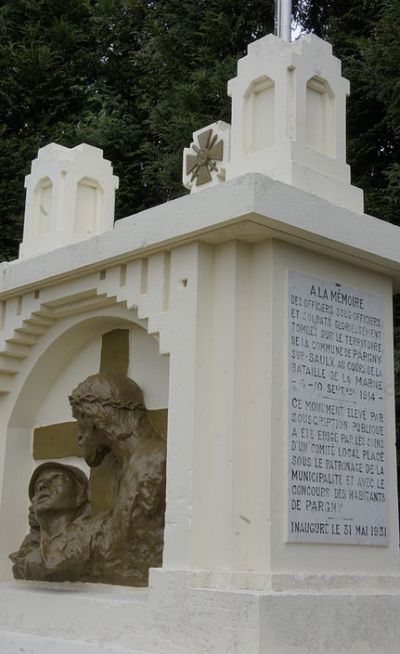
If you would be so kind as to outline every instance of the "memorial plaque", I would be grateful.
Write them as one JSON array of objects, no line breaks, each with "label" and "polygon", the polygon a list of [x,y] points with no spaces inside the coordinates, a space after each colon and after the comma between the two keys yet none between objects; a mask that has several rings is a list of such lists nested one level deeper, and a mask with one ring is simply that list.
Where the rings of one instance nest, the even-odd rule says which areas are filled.
[{"label": "memorial plaque", "polygon": [[297,272],[289,272],[288,339],[289,390],[288,515],[288,541],[374,545],[388,545],[388,513],[384,386],[383,298],[322,279],[316,279]]}]

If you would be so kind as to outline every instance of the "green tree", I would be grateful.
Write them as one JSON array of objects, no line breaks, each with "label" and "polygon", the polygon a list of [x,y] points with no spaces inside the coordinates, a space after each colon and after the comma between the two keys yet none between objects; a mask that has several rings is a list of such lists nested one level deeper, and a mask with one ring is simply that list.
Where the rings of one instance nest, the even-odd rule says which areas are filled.
[{"label": "green tree", "polygon": [[352,168],[353,183],[364,189],[366,212],[399,225],[400,183],[400,94],[398,82],[400,59],[398,44],[400,36],[400,6],[397,0],[354,0],[350,2],[339,0],[320,3],[315,0],[304,0],[298,7],[299,20],[306,29],[310,29],[331,42],[335,53],[342,61],[343,73],[350,80],[351,88],[347,114],[348,158]]},{"label": "green tree", "polygon": [[201,0],[195,3],[184,0],[3,0],[0,9],[0,170],[0,219],[2,227],[0,258],[15,258],[21,234],[23,207],[23,179],[38,148],[52,141],[71,147],[83,141],[104,149],[104,155],[113,162],[115,172],[120,178],[120,190],[117,196],[116,217],[124,216],[184,193],[180,180],[182,148],[190,142],[192,131],[217,119],[229,120],[229,100],[226,94],[226,81],[235,74],[236,60],[246,52],[247,43],[272,30],[273,1]]},{"label": "green tree", "polygon": [[[120,179],[116,213],[117,219],[184,193],[180,180],[182,148],[188,146],[193,130],[219,119],[230,121],[230,101],[226,94],[227,80],[235,75],[237,59],[246,53],[247,44],[273,30],[274,0],[199,0],[195,3],[188,0],[0,0],[0,221],[1,225],[0,258],[15,258],[21,233],[24,200],[23,179],[38,148],[52,141],[71,147],[85,141],[103,149]],[[397,81],[399,66],[399,3],[393,0],[324,1],[304,0],[298,3],[297,14],[303,26],[330,40],[352,86],[348,116],[348,158],[353,170],[353,182],[366,190],[366,210],[393,223],[398,221],[400,185],[399,138],[399,93]]]},{"label": "green tree", "polygon": [[71,125],[78,126],[82,110],[86,103],[96,70],[90,53],[95,44],[92,34],[84,27],[90,16],[90,3],[84,0],[3,0],[0,9],[0,214],[1,234],[0,255],[3,260],[16,256],[16,245],[21,235],[24,202],[23,185],[24,176],[29,170],[30,161],[35,157],[38,148],[51,141],[68,143],[73,141]]},{"label": "green tree", "polygon": [[375,204],[377,216],[399,225],[400,221],[400,86],[399,82],[400,60],[399,42],[400,36],[400,5],[397,0],[392,0],[384,3],[384,8],[375,27],[374,38],[365,43],[362,60],[363,64],[363,76],[366,102],[372,102],[378,104],[380,111],[380,132],[378,144],[382,183],[378,188]]},{"label": "green tree", "polygon": [[150,204],[164,201],[183,193],[181,182],[182,148],[190,143],[193,131],[217,120],[230,121],[230,103],[226,89],[227,81],[236,74],[237,59],[246,54],[247,44],[273,30],[273,18],[274,4],[272,0],[254,0],[250,2],[235,0],[157,0],[146,15],[143,43],[136,60],[140,70],[139,81],[142,108],[146,117],[144,123],[146,135],[141,147],[143,162],[143,180]]}]

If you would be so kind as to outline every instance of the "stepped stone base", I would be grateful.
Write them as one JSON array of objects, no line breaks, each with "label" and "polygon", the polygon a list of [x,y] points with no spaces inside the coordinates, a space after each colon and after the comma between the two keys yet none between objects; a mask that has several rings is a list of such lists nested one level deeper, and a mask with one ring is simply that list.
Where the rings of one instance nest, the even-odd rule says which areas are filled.
[{"label": "stepped stone base", "polygon": [[0,651],[4,654],[102,654],[146,654],[146,652],[107,645],[93,644],[69,640],[43,637],[25,634],[20,634],[13,632],[4,632],[0,631]]},{"label": "stepped stone base", "polygon": [[387,590],[377,590],[378,582],[373,589],[319,591],[315,590],[257,591],[233,590],[190,587],[186,573],[157,571],[152,577],[151,588],[138,590],[96,585],[2,583],[0,590],[0,650],[2,654],[87,654],[104,651],[110,654],[398,654],[400,638],[400,592],[386,579]]}]

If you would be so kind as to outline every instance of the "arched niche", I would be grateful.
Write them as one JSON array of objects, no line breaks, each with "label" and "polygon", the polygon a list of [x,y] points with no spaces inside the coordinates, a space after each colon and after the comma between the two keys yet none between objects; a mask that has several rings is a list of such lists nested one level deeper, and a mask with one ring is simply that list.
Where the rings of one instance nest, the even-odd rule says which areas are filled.
[{"label": "arched niche", "polygon": [[49,177],[43,177],[37,184],[34,191],[34,210],[32,225],[32,232],[31,236],[34,238],[50,232],[52,211],[53,193],[53,184]]},{"label": "arched niche", "polygon": [[35,428],[45,425],[61,423],[72,419],[69,408],[68,395],[78,382],[99,370],[102,336],[114,330],[129,330],[129,349],[134,353],[129,363],[128,375],[135,379],[143,389],[147,408],[154,411],[167,408],[169,376],[169,356],[159,354],[157,338],[148,334],[145,329],[145,322],[134,318],[126,308],[118,306],[85,317],[75,316],[56,323],[38,345],[39,351],[32,353],[31,365],[27,369],[15,401],[7,429],[3,481],[0,505],[0,522],[3,527],[0,534],[0,578],[6,579],[11,577],[11,565],[8,559],[9,553],[17,549],[27,530],[27,513],[29,503],[27,489],[32,470],[39,463],[33,459],[32,443]]},{"label": "arched niche", "polygon": [[76,192],[75,218],[74,231],[86,235],[90,235],[98,233],[103,213],[104,193],[102,188],[98,181],[88,177],[84,177],[78,181]]},{"label": "arched niche", "polygon": [[275,86],[273,80],[266,76],[262,76],[251,82],[244,96],[243,145],[243,155],[272,146],[274,141],[274,116]]},{"label": "arched niche", "polygon": [[317,76],[314,76],[307,81],[306,90],[306,145],[311,148],[327,156],[332,157],[336,157],[336,119],[335,96],[330,86],[327,81]]}]

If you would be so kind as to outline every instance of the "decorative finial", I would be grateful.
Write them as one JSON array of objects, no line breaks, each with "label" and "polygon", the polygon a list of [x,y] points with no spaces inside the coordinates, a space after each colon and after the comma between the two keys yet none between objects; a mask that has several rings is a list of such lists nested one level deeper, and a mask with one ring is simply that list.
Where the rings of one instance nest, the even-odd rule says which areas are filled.
[{"label": "decorative finial", "polygon": [[229,138],[230,126],[221,121],[217,122],[193,133],[193,141],[190,148],[184,148],[183,167],[183,182],[184,186],[193,192],[200,189],[198,187],[205,187],[225,180],[225,166],[229,153]]}]

